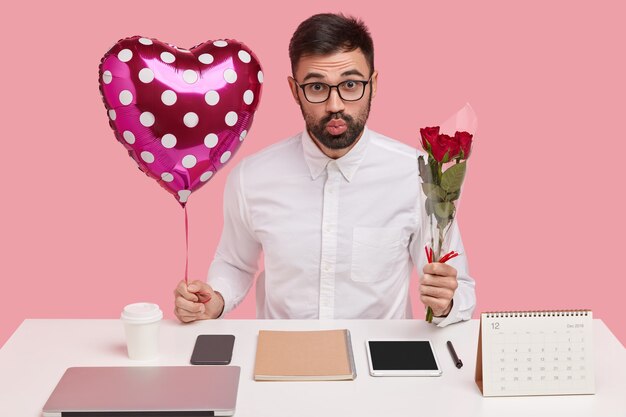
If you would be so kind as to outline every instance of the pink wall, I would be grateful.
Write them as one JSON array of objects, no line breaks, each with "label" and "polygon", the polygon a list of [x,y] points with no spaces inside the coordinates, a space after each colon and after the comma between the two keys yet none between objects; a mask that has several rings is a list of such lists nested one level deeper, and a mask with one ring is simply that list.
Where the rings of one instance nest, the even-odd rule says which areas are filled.
[{"label": "pink wall", "polygon": [[[592,308],[622,342],[626,342],[626,321],[622,319],[625,277],[620,263],[625,222],[623,158],[626,152],[623,124],[625,107],[624,8],[621,3],[511,2],[425,2],[408,10],[391,2],[328,2],[291,3],[288,8],[267,1],[243,2],[60,2],[41,3],[17,2],[3,9],[1,68],[2,176],[4,187],[1,222],[0,344],[4,343],[24,318],[115,318],[124,304],[145,299],[158,303],[173,318],[172,291],[184,270],[183,211],[170,195],[138,171],[111,133],[98,90],[97,78],[99,59],[118,38],[139,34],[187,47],[208,39],[233,38],[247,43],[264,65],[265,81],[261,105],[246,143],[226,168],[190,199],[191,233],[190,274],[203,280],[220,236],[222,190],[227,173],[245,156],[300,130],[303,124],[287,88],[288,40],[299,21],[322,10],[356,13],[368,23],[375,39],[379,89],[372,111],[369,127],[417,146],[419,127],[440,122],[469,100],[479,116],[479,128],[460,211],[460,221],[478,293],[478,311],[508,309]],[[254,318],[254,300],[251,296],[231,317]]]}]

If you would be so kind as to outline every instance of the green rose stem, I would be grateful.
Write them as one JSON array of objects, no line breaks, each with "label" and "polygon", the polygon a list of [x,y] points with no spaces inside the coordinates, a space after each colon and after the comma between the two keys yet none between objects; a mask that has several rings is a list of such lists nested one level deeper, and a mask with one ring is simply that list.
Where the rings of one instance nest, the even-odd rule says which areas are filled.
[{"label": "green rose stem", "polygon": [[[436,198],[436,203],[445,203],[452,204],[452,210],[447,213],[447,217],[430,216],[431,231],[433,227],[433,217],[436,217],[438,234],[437,239],[437,245],[434,244],[434,236],[431,236],[431,247],[430,252],[427,252],[429,263],[435,262],[444,263],[459,254],[453,251],[442,256],[443,247],[446,234],[451,226],[455,216],[454,201],[458,196],[449,200],[448,195],[452,192],[456,192],[460,190],[464,175],[465,169],[465,164],[460,165],[460,160],[455,158],[454,168],[443,173],[443,163],[435,160],[428,161],[436,168],[433,176],[435,186],[444,189],[444,197]],[[431,307],[427,307],[426,321],[431,323],[434,315]]]}]

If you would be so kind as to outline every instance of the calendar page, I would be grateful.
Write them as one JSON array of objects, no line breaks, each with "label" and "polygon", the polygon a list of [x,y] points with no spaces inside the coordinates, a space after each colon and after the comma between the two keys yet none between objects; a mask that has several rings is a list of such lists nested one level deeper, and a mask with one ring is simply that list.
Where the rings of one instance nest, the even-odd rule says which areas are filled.
[{"label": "calendar page", "polygon": [[502,312],[482,313],[479,340],[479,350],[477,359],[476,382],[482,386],[483,396],[557,395],[566,394],[593,394],[595,390],[594,385],[592,329],[592,312],[588,310],[574,310],[570,311],[548,311]]}]

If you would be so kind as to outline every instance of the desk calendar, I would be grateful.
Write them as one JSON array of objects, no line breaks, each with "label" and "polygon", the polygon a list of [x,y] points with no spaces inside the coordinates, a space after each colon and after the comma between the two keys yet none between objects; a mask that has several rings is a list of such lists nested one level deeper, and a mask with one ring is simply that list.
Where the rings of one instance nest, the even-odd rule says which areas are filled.
[{"label": "desk calendar", "polygon": [[484,396],[560,395],[573,394],[594,394],[592,311],[588,310],[564,310],[562,311],[518,311],[481,313],[476,370],[476,381]]}]

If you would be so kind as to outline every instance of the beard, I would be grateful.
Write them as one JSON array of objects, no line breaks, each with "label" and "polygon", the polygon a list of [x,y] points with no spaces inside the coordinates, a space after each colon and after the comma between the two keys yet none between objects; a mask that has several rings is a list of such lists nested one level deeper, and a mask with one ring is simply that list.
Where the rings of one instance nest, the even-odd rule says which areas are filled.
[{"label": "beard", "polygon": [[[327,148],[335,150],[348,148],[357,140],[363,131],[370,112],[371,102],[371,95],[370,95],[366,106],[354,117],[342,112],[329,114],[317,121],[312,114],[306,113],[301,103],[300,106],[305,121],[307,129],[311,135]],[[347,130],[339,135],[332,135],[326,130],[326,126],[330,121],[336,119],[342,119],[346,124]]]}]

